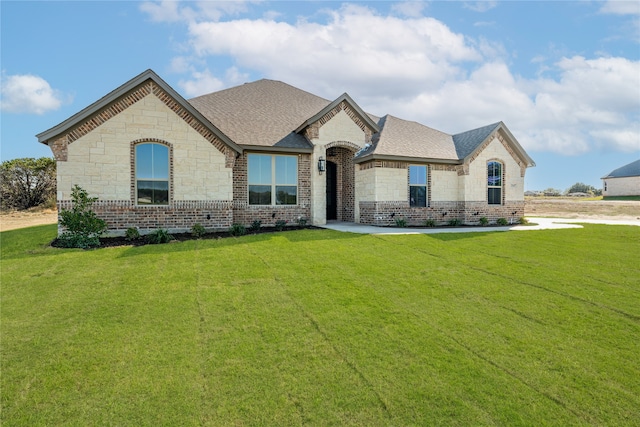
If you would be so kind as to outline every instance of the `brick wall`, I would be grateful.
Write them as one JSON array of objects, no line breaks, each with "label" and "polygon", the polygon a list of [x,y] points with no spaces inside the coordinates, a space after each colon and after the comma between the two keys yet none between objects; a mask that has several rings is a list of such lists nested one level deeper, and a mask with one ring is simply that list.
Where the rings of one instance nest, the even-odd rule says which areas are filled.
[{"label": "brick wall", "polygon": [[[96,215],[107,222],[108,230],[107,235],[123,235],[126,230],[131,227],[137,227],[142,235],[160,228],[167,229],[172,233],[189,232],[192,226],[197,223],[211,231],[228,229],[233,223],[232,201],[184,201],[174,202],[165,206],[136,206],[133,202],[126,200],[97,200],[92,208]],[[71,201],[58,201],[58,213],[63,209],[71,209],[72,205]]]},{"label": "brick wall", "polygon": [[354,222],[355,191],[354,187],[355,183],[355,170],[353,161],[354,153],[352,150],[342,147],[332,147],[326,150],[327,160],[336,163],[337,175],[336,179],[337,183],[337,220]]},{"label": "brick wall", "polygon": [[410,207],[408,201],[383,201],[379,202],[361,201],[359,205],[360,213],[360,223],[372,225],[385,226],[395,225],[396,219],[405,219],[408,225],[417,226],[423,226],[426,220],[435,220],[437,225],[446,225],[451,219],[458,219],[468,225],[477,225],[481,217],[487,217],[490,223],[494,223],[499,218],[505,218],[510,222],[517,222],[524,214],[524,201],[509,202],[504,205],[489,205],[485,202],[431,202],[430,206],[424,208]]}]

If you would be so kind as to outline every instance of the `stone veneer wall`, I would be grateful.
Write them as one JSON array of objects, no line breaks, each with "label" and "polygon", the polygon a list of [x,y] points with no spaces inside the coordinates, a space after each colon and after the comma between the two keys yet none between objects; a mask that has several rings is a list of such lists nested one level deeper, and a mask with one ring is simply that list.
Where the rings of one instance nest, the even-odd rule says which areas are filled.
[{"label": "stone veneer wall", "polygon": [[[291,224],[295,224],[300,219],[310,220],[311,191],[311,156],[307,154],[298,154],[298,205],[249,205],[248,200],[247,167],[247,152],[236,159],[233,175],[233,222],[249,226],[254,220],[260,220],[263,226],[273,226],[279,220],[284,220]],[[276,155],[281,153],[271,153]]]},{"label": "stone veneer wall", "polygon": [[[232,201],[176,201],[164,206],[136,206],[133,202],[125,200],[116,200],[110,201],[98,200],[94,204],[92,209],[99,217],[107,222],[108,230],[107,235],[123,235],[128,228],[137,227],[142,235],[160,228],[167,229],[172,233],[189,232],[194,224],[198,223],[209,230],[226,230],[232,225],[233,221]],[[58,212],[64,209],[72,209],[72,203],[69,199],[57,202]],[[59,225],[59,233],[64,231]]]}]

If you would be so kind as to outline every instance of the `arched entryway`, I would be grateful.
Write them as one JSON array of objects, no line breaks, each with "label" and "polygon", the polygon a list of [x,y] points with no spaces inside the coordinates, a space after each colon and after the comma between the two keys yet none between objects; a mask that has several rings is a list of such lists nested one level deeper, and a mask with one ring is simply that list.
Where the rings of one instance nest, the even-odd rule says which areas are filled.
[{"label": "arched entryway", "polygon": [[327,167],[326,168],[326,219],[331,220],[346,221],[350,222],[354,221],[355,192],[354,187],[355,180],[354,157],[355,153],[358,148],[354,143],[330,143],[326,150]]}]

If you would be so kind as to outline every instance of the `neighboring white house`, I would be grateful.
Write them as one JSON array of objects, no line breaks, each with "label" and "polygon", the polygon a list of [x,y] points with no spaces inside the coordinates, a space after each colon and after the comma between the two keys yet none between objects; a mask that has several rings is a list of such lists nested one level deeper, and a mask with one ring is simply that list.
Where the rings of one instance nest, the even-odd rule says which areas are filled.
[{"label": "neighboring white house", "polygon": [[602,178],[603,182],[603,196],[640,196],[640,159],[614,170]]},{"label": "neighboring white house", "polygon": [[409,224],[422,225],[428,219],[442,224],[454,219],[473,225],[481,218],[515,220],[524,215],[524,175],[534,163],[502,121],[451,136],[418,123],[390,116],[378,117],[365,113],[347,93],[331,101],[278,81],[260,80],[187,100],[149,69],[60,124],[37,135],[38,140],[51,148],[57,161],[58,209],[69,208],[72,185],[78,184],[98,199],[93,210],[107,221],[110,233],[120,234],[130,227],[137,227],[143,232],[159,228],[186,232],[196,222],[208,229],[226,229],[236,222],[247,225],[258,219],[266,226],[283,220],[293,223],[302,218],[317,226],[333,220],[379,225],[393,225],[396,219],[405,219]]}]

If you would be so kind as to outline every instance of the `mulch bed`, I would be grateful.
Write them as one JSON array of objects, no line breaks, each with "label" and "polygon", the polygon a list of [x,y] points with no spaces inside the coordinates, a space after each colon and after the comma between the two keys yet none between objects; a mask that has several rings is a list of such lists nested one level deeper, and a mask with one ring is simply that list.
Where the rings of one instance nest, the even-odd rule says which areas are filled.
[{"label": "mulch bed", "polygon": [[[133,246],[143,246],[152,244],[146,235],[139,238],[130,240],[123,236],[115,237],[101,237],[99,248],[110,247]],[[172,238],[170,243],[187,241],[192,240],[206,240],[228,238],[241,236],[235,236],[225,230],[224,232],[214,232],[206,233],[200,237],[196,237],[189,233],[179,233],[171,234]],[[252,235],[308,229],[320,229],[320,227],[310,226],[286,226],[283,230],[279,230],[274,227],[262,227],[258,230],[249,230],[243,235]],[[59,244],[57,237],[51,242],[51,246],[59,248],[64,247]]]}]

